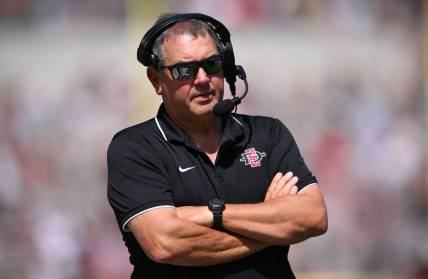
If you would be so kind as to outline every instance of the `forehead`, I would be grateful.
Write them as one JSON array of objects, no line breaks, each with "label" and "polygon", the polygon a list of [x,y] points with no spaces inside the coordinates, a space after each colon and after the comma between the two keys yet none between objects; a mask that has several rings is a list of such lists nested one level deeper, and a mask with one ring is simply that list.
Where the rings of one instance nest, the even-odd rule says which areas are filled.
[{"label": "forehead", "polygon": [[165,64],[168,65],[174,63],[190,61],[201,60],[205,58],[209,57],[218,53],[215,43],[212,37],[205,33],[197,35],[189,34],[179,34],[172,37],[166,38],[163,45],[164,49],[165,59]]}]

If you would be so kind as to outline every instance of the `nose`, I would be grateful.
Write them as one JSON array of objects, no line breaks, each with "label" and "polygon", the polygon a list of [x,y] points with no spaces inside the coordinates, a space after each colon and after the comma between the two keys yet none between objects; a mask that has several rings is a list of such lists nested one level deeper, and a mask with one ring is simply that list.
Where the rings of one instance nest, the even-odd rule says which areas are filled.
[{"label": "nose", "polygon": [[195,84],[203,84],[209,82],[209,77],[205,71],[202,67],[199,67],[195,80],[194,79]]}]

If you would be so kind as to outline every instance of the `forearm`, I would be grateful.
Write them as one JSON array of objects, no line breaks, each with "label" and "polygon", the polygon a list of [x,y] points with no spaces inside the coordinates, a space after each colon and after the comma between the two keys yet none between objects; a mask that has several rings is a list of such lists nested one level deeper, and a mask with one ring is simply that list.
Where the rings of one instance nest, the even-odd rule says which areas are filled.
[{"label": "forearm", "polygon": [[255,253],[263,249],[268,246],[259,241],[242,236],[237,235],[229,232],[222,232],[197,225],[190,227],[187,224],[182,234],[174,238],[174,247],[170,247],[175,251],[170,254],[174,255],[170,257],[164,262],[170,264],[188,266],[203,266],[219,264],[239,259]]},{"label": "forearm", "polygon": [[143,249],[152,260],[163,263],[186,266],[205,266],[219,264],[239,259],[257,252],[265,248],[267,245],[260,242],[243,236],[239,236],[232,233],[216,231],[210,228],[199,225],[174,215],[156,215],[152,218],[149,212],[144,214],[144,218],[136,218],[130,222],[130,228]]},{"label": "forearm", "polygon": [[[322,197],[317,194],[318,188],[313,188],[307,191],[310,194],[285,195],[263,202],[255,204],[227,204],[223,216],[223,227],[230,232],[269,244],[280,245],[287,245],[300,242],[310,237],[316,236],[325,232],[327,225],[327,219],[325,206]],[[177,208],[178,216],[203,226],[211,227],[213,218],[211,213],[206,206],[196,207],[192,206]]]},{"label": "forearm", "polygon": [[289,195],[280,197],[266,202],[255,204],[228,204],[223,214],[223,224],[224,228],[235,233],[270,244],[279,245],[288,245],[300,242],[310,237],[316,236],[325,232],[326,226],[326,215],[324,205],[308,196]]}]

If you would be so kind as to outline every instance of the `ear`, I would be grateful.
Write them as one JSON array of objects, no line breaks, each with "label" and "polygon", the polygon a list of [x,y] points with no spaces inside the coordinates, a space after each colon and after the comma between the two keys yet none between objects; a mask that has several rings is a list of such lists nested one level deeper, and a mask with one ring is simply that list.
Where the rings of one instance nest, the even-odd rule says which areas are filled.
[{"label": "ear", "polygon": [[159,72],[157,71],[152,67],[148,67],[147,70],[147,76],[148,78],[152,84],[156,92],[156,94],[161,95],[162,95],[162,87],[160,83],[160,81]]}]

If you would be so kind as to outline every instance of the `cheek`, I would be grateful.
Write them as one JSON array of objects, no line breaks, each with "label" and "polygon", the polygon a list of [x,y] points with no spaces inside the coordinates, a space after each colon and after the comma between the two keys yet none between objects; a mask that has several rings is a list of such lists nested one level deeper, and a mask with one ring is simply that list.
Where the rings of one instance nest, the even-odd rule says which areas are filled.
[{"label": "cheek", "polygon": [[214,87],[218,90],[216,91],[220,91],[219,92],[222,97],[224,93],[224,86],[225,84],[223,79],[218,79],[218,82],[214,83]]},{"label": "cheek", "polygon": [[167,92],[170,97],[174,98],[178,96],[176,95],[181,95],[187,91],[189,90],[189,85],[184,83],[176,82],[168,80],[162,84],[165,92]]},{"label": "cheek", "polygon": [[224,78],[222,77],[214,77],[211,79],[211,83],[217,90],[222,91],[223,91],[224,87]]},{"label": "cheek", "polygon": [[190,92],[192,87],[190,85],[186,84],[183,85],[175,87],[172,94],[174,94],[173,97],[177,99],[187,99],[190,95],[189,91]]}]

